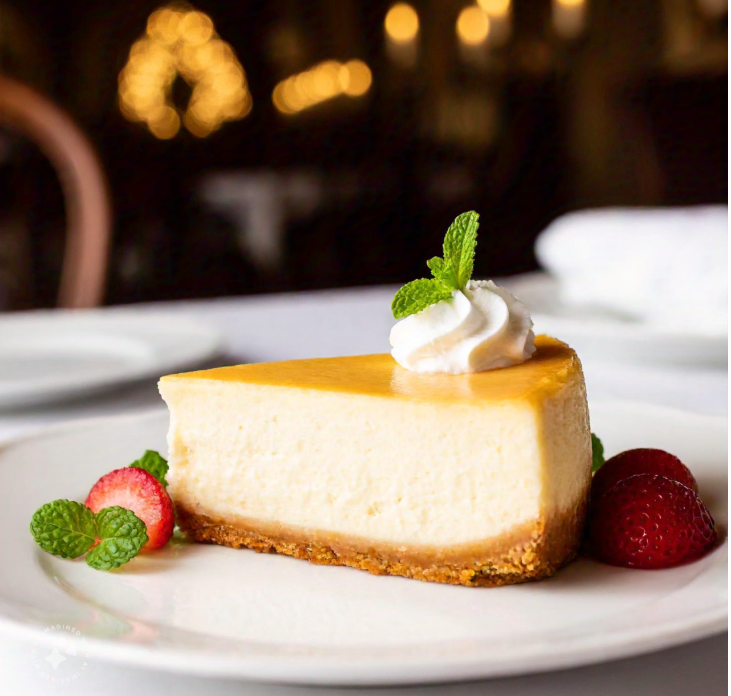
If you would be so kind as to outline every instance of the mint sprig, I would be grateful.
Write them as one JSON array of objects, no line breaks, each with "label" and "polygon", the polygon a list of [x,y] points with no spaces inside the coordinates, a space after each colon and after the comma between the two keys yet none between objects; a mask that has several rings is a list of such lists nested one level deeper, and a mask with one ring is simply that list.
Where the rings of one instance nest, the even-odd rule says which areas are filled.
[{"label": "mint sprig", "polygon": [[113,506],[100,510],[96,515],[96,520],[97,535],[101,542],[90,550],[86,558],[87,565],[98,570],[108,570],[119,567],[138,555],[143,546],[148,540],[145,523],[141,520],[131,511],[118,506]]},{"label": "mint sprig", "polygon": [[96,538],[95,516],[91,509],[80,503],[62,499],[44,505],[35,512],[31,520],[30,529],[35,540],[44,551],[65,558],[76,558],[87,552],[95,542]]},{"label": "mint sprig", "polygon": [[131,511],[117,506],[102,509],[96,514],[88,507],[78,502],[61,499],[42,505],[33,515],[30,526],[31,535],[44,551],[65,558],[77,558],[87,553],[86,563],[95,569],[106,570],[118,567],[136,557],[148,539],[145,523]]},{"label": "mint sprig", "polygon": [[450,226],[446,234],[443,247],[444,258],[435,257],[426,262],[432,274],[433,279],[420,279],[406,284],[396,294],[392,302],[392,310],[394,318],[399,319],[418,313],[429,306],[451,297],[454,291],[463,291],[472,276],[479,216],[475,211],[469,211],[458,216]]},{"label": "mint sprig", "polygon": [[150,450],[146,450],[142,457],[129,465],[131,467],[140,468],[147,471],[155,477],[165,488],[168,485],[165,477],[168,471],[168,465],[167,460],[162,457],[157,451]]},{"label": "mint sprig", "polygon": [[605,463],[604,448],[600,439],[593,433],[591,433],[592,457],[592,474],[597,472]]}]

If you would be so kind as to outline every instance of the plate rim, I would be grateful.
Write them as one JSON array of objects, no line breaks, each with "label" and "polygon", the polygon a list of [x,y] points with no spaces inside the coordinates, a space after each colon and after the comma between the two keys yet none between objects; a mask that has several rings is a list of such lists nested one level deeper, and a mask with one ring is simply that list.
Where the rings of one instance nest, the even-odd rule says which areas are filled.
[{"label": "plate rim", "polygon": [[[202,655],[198,649],[125,643],[115,639],[85,637],[85,647],[89,656],[103,661],[176,673],[297,685],[334,685],[371,686],[392,684],[409,685],[494,678],[560,670],[650,653],[722,633],[728,626],[728,605],[722,602],[706,611],[691,623],[682,618],[663,624],[660,632],[654,624],[639,626],[629,631],[623,626],[602,632],[602,640],[586,647],[586,636],[573,637],[567,645],[582,641],[581,650],[569,650],[563,640],[563,649],[533,657],[530,667],[525,666],[525,654],[498,666],[485,664],[485,648],[470,656],[450,655],[431,665],[425,664],[418,656],[411,658],[401,656],[392,663],[342,657],[334,665],[331,656],[279,655]],[[161,406],[126,413],[65,421],[0,440],[0,451],[42,437],[84,430],[96,424],[143,421],[163,418],[168,412]],[[602,399],[590,401],[590,409],[614,409],[640,411],[650,416],[689,419],[721,429],[729,429],[726,417],[622,399]],[[53,633],[45,633],[41,627],[8,615],[9,602],[0,597],[0,635],[51,646],[63,643],[63,637],[55,638]],[[707,558],[716,557],[705,572],[718,568],[728,554],[728,539]]]},{"label": "plate rim", "polygon": [[[525,657],[503,663],[500,667],[485,668],[484,655],[463,660],[451,658],[434,665],[426,664],[418,658],[401,658],[395,663],[381,663],[342,658],[334,665],[331,658],[310,658],[302,656],[283,657],[268,655],[242,656],[235,657],[206,655],[202,660],[199,651],[129,644],[111,640],[85,637],[85,647],[88,657],[115,664],[201,677],[223,678],[298,686],[326,686],[369,687],[395,685],[408,686],[487,679],[553,672],[644,655],[721,634],[728,629],[728,619],[714,614],[691,626],[671,627],[660,634],[649,629],[634,632],[631,640],[627,640],[623,631],[603,633],[604,641],[589,651],[535,656],[529,669],[522,662]],[[53,635],[0,615],[0,635],[50,647],[63,645],[66,637]],[[418,668],[419,674],[405,673]]]}]

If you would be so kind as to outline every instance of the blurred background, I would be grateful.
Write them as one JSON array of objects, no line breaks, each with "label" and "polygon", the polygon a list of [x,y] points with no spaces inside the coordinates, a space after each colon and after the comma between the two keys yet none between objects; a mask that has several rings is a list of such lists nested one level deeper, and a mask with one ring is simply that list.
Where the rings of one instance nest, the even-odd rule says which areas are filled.
[{"label": "blurred background", "polygon": [[[482,221],[476,277],[505,276],[537,269],[532,243],[547,224],[567,211],[600,206],[670,206],[727,201],[727,1],[711,0],[413,0],[408,4],[366,0],[199,0],[195,2],[0,0],[0,75],[20,81],[65,110],[88,137],[101,162],[111,207],[110,250],[102,301],[107,304],[405,282],[428,273],[423,260],[438,253],[446,227],[459,212],[477,209]],[[52,307],[56,302],[68,225],[69,192],[42,143],[0,118],[0,310]]]}]

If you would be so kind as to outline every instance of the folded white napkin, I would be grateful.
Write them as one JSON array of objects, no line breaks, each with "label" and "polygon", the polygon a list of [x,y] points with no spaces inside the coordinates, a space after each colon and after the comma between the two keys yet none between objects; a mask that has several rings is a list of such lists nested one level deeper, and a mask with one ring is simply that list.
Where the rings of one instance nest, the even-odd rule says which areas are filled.
[{"label": "folded white napkin", "polygon": [[588,210],[569,214],[555,220],[537,239],[536,252],[539,262],[559,280],[561,302],[568,306],[594,307],[615,312],[660,328],[688,333],[725,334],[728,330],[728,209],[724,206],[701,206],[688,208],[616,209]]}]

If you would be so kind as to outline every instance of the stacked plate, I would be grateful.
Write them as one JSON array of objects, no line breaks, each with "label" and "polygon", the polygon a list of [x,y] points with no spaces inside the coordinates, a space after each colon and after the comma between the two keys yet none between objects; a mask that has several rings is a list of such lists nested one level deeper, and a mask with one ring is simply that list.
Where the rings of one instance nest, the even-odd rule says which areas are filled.
[{"label": "stacked plate", "polygon": [[544,333],[559,337],[573,347],[582,357],[659,365],[723,367],[728,363],[728,335],[724,333],[695,332],[692,325],[685,331],[664,329],[598,308],[588,306],[581,308],[567,305],[561,301],[558,281],[547,274],[538,272],[507,278],[501,283],[522,301],[530,309],[536,333]]},{"label": "stacked plate", "polygon": [[0,319],[0,409],[16,408],[89,395],[132,382],[152,378],[202,363],[215,355],[221,348],[221,336],[207,325],[157,312],[135,313],[123,310],[87,310],[81,311],[44,311],[3,315]]}]

